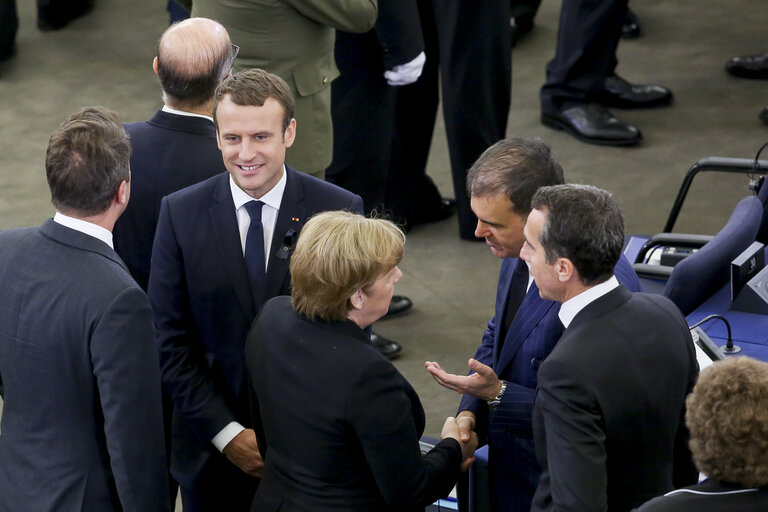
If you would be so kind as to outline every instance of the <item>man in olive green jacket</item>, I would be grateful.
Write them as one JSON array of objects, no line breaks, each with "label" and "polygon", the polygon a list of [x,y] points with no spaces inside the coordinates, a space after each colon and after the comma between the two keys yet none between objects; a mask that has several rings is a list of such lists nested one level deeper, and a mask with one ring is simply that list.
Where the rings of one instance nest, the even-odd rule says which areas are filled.
[{"label": "man in olive green jacket", "polygon": [[235,66],[234,71],[257,67],[278,75],[288,83],[295,97],[295,117],[297,121],[296,142],[286,155],[286,163],[299,170],[320,178],[324,178],[324,172],[331,162],[333,145],[330,99],[330,84],[339,74],[334,59],[335,29],[357,33],[364,33],[373,27],[377,16],[377,0],[194,0],[192,8],[192,15],[216,20],[226,27],[233,42],[241,47]]}]

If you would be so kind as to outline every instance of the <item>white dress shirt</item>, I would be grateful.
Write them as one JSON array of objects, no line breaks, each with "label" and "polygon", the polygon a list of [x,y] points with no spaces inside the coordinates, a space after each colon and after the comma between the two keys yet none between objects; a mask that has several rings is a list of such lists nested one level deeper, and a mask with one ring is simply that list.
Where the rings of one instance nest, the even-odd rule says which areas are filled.
[{"label": "white dress shirt", "polygon": [[164,105],[161,110],[164,112],[173,114],[178,115],[192,117],[198,117],[209,120],[209,121],[213,122],[213,117],[211,116],[189,112],[178,110],[168,106],[169,105]]},{"label": "white dress shirt", "polygon": [[566,330],[574,318],[582,309],[591,303],[619,286],[619,283],[615,276],[611,276],[609,279],[578,294],[562,304],[558,316]]},{"label": "white dress shirt", "polygon": [[[264,239],[265,263],[268,268],[270,250],[276,222],[287,180],[286,171],[284,165],[282,176],[278,183],[258,200],[264,203],[262,210],[262,220]],[[241,189],[230,175],[229,180],[233,201],[236,212],[241,243],[241,247],[244,255],[248,229],[251,221],[250,216],[244,206],[246,203],[255,199]],[[239,422],[230,422],[212,439],[212,443],[220,452],[236,436],[245,429]]]},{"label": "white dress shirt", "polygon": [[93,237],[102,241],[114,250],[113,241],[113,234],[107,229],[90,222],[67,216],[57,211],[53,218],[54,222]]}]

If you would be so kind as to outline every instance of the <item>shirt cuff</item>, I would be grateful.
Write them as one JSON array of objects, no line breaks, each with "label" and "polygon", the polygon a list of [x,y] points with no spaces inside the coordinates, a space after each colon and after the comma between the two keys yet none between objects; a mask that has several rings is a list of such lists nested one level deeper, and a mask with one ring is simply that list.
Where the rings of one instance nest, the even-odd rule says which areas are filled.
[{"label": "shirt cuff", "polygon": [[230,441],[245,429],[241,424],[233,421],[224,427],[211,441],[214,446],[221,452],[223,452],[223,450]]}]

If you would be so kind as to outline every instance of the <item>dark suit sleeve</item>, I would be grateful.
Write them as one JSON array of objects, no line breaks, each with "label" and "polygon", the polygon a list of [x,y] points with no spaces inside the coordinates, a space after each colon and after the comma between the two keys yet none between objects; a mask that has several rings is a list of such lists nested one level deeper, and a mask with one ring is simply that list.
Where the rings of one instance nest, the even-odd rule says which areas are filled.
[{"label": "dark suit sleeve", "polygon": [[373,27],[377,16],[377,0],[283,0],[306,17],[320,24],[347,32],[360,33],[366,32]]},{"label": "dark suit sleeve", "polygon": [[379,15],[374,29],[382,51],[384,68],[388,70],[411,61],[418,56],[420,52],[424,51],[424,43],[416,0],[379,0]]},{"label": "dark suit sleeve", "polygon": [[104,426],[110,463],[123,511],[168,511],[168,487],[161,411],[160,378],[152,324],[152,313],[145,294],[138,288],[128,288],[110,303],[91,337],[90,350],[93,371],[104,416]]},{"label": "dark suit sleeve", "polygon": [[391,507],[406,505],[426,505],[449,493],[458,478],[462,456],[460,445],[453,439],[443,440],[425,456],[421,455],[418,440],[419,436],[412,413],[412,401],[403,386],[403,380],[388,360],[376,359],[363,370],[353,386],[348,405],[348,417],[361,444],[368,464],[384,500]]},{"label": "dark suit sleeve", "polygon": [[607,510],[606,435],[601,426],[601,415],[595,398],[585,387],[569,365],[550,359],[541,365],[538,376],[538,393],[536,399],[536,408],[541,412],[546,438],[546,453],[553,510],[596,512]]},{"label": "dark suit sleeve", "polygon": [[161,372],[164,388],[171,397],[178,412],[192,428],[201,444],[205,445],[228,424],[236,419],[234,414],[214,386],[206,360],[205,350],[197,333],[189,302],[185,274],[185,264],[174,230],[174,225],[168,199],[163,198],[152,255],[149,292],[149,296],[154,313]]}]

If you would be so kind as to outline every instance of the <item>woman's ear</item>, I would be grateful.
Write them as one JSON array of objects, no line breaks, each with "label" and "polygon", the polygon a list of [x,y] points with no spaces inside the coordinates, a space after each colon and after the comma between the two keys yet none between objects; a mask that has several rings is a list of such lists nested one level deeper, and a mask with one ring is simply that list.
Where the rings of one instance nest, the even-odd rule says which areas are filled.
[{"label": "woman's ear", "polygon": [[359,289],[354,292],[350,298],[350,302],[353,308],[360,310],[364,306],[365,300],[365,295],[362,290],[363,289]]}]

